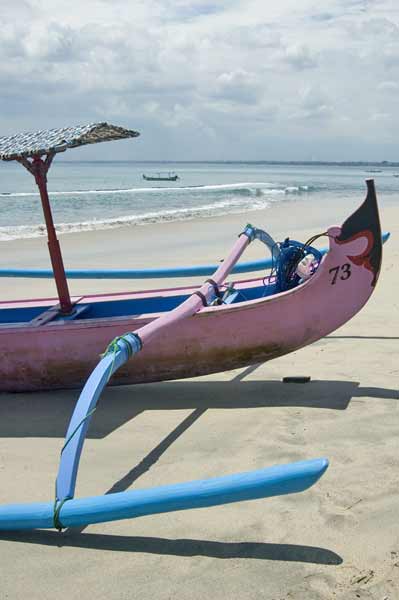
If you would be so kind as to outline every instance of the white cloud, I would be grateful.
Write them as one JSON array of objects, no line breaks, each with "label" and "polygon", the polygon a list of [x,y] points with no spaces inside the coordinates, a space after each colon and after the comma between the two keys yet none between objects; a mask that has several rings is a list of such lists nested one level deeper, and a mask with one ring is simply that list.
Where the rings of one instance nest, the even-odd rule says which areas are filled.
[{"label": "white cloud", "polygon": [[[396,111],[399,75],[399,8],[393,0],[366,1],[324,0],[322,8],[313,0],[282,0],[266,3],[262,0],[89,0],[19,0],[6,9],[0,5],[1,28],[0,33],[0,133],[101,120],[113,121],[144,131],[138,147],[149,158],[274,158],[270,139],[282,139],[279,149],[285,147],[286,158],[298,158],[303,137],[314,140],[314,154],[337,160],[338,140],[352,138],[351,149],[360,153],[353,159],[375,155],[375,145],[399,135],[399,122]],[[103,156],[100,146],[87,149],[87,156]],[[230,143],[239,125],[240,147]],[[113,151],[116,156],[125,157],[127,145]],[[127,158],[140,158],[133,148]]]},{"label": "white cloud", "polygon": [[390,93],[396,93],[399,89],[399,83],[395,81],[384,81],[380,83],[379,83],[377,87],[377,89],[385,93],[385,92]]},{"label": "white cloud", "polygon": [[310,51],[308,47],[304,45],[295,46],[288,46],[285,50],[285,58],[287,62],[297,69],[302,70],[314,67],[316,67],[317,63],[316,59],[312,56]]},{"label": "white cloud", "polygon": [[256,73],[248,72],[242,69],[238,69],[228,72],[224,72],[217,76],[215,83],[215,88],[213,94],[215,97],[230,101],[234,103],[249,104],[254,104],[259,101],[262,91],[262,84]]}]

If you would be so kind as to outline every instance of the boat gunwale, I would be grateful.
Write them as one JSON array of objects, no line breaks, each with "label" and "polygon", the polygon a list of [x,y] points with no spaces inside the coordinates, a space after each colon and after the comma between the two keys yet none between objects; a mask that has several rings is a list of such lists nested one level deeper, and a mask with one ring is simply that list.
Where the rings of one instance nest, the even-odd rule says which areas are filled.
[{"label": "boat gunwale", "polygon": [[[162,312],[155,312],[153,313],[144,313],[101,318],[51,321],[38,327],[29,323],[11,323],[0,324],[0,335],[3,328],[9,333],[13,328],[20,332],[22,328],[26,333],[30,332],[45,331],[53,331],[57,332],[70,329],[79,329],[97,327],[111,327],[116,323],[126,322],[130,324],[133,320],[135,327],[142,324],[153,321],[163,314]],[[316,283],[324,271],[323,266],[326,259],[331,253],[331,243],[330,249],[322,258],[319,266],[316,272],[308,279],[294,288],[270,295],[243,301],[236,304],[226,304],[203,307],[191,318],[203,318],[212,316],[216,313],[230,313],[246,310],[253,310],[264,304],[273,302],[285,297],[301,291],[306,287]],[[263,281],[264,277],[252,280],[253,281]],[[340,228],[333,227],[335,231]]]},{"label": "boat gunwale", "polygon": [[[202,283],[170,288],[164,288],[144,290],[134,290],[126,292],[114,292],[94,294],[90,294],[79,296],[71,296],[75,304],[89,303],[93,298],[97,302],[106,302],[110,300],[129,297],[134,300],[133,296],[142,296],[143,298],[152,297],[157,293],[162,294],[166,297],[173,296],[172,292],[187,291],[189,294],[191,290],[195,290],[201,287]],[[57,298],[53,297],[47,297],[45,298],[40,298],[16,300],[8,300],[0,301],[0,310],[18,307],[8,305],[21,305],[20,308],[28,308],[25,304],[37,303],[45,308],[46,306],[53,307],[57,302]],[[231,281],[231,283],[236,285],[259,282],[270,276],[268,275],[249,279]],[[227,287],[225,284],[221,287]]]}]

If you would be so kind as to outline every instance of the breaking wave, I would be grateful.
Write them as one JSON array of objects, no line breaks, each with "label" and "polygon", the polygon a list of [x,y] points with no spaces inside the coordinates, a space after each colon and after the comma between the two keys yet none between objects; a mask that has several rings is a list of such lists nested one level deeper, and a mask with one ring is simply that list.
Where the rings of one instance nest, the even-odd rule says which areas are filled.
[{"label": "breaking wave", "polygon": [[[177,187],[147,187],[124,189],[111,189],[60,191],[50,192],[58,213],[57,218],[60,222],[55,226],[58,234],[118,228],[124,226],[141,225],[186,220],[267,209],[274,202],[284,201],[285,197],[316,191],[315,187],[303,185],[281,187],[263,182],[245,182],[239,183]],[[16,239],[46,236],[45,224],[0,225],[0,241],[7,241]],[[90,204],[86,208],[87,219],[82,213],[82,220],[70,222],[69,202],[78,196]],[[29,204],[39,209],[35,199],[29,201],[29,197],[40,196],[35,192],[0,193],[0,195],[10,199],[15,197],[26,198]],[[91,218],[91,214],[103,214],[111,209],[118,216],[110,215],[105,218]],[[110,203],[104,203],[109,195],[116,198]],[[163,208],[170,205],[173,197],[173,208]],[[75,219],[79,210],[71,213]],[[122,195],[118,206],[117,196]],[[125,197],[130,193],[132,201]],[[155,196],[151,201],[151,194]]]},{"label": "breaking wave", "polygon": [[[208,192],[225,194],[227,192],[234,193],[240,195],[253,195],[294,194],[298,194],[306,192],[317,191],[317,187],[304,185],[281,187],[274,187],[270,184],[262,182],[220,184],[210,185],[188,186],[162,187],[142,187],[114,189],[96,189],[65,191],[49,191],[51,198],[65,196],[67,197],[87,195],[144,194],[175,193],[206,193]],[[0,192],[0,196],[11,197],[39,197],[39,192]]]}]

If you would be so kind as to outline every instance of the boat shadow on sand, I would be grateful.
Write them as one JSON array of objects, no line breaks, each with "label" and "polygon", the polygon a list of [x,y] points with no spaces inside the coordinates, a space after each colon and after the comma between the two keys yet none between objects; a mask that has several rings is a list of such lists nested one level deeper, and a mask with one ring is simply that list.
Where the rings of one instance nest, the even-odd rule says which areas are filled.
[{"label": "boat shadow on sand", "polygon": [[[245,369],[229,381],[212,381],[192,380],[107,388],[104,392],[100,409],[93,418],[88,437],[95,439],[103,438],[144,411],[194,409],[135,466],[107,490],[106,495],[126,490],[158,461],[162,454],[209,409],[235,409],[284,406],[293,407],[324,408],[334,410],[345,410],[352,398],[365,396],[383,399],[399,399],[397,390],[374,387],[361,387],[358,382],[348,381],[316,380],[306,384],[285,384],[279,381],[242,381],[257,368],[253,366]],[[223,542],[193,539],[171,539],[155,537],[111,535],[85,532],[85,527],[68,528],[62,533],[51,531],[13,532],[1,533],[0,540],[59,547],[66,547],[187,557],[196,556],[224,559],[234,558],[296,562],[330,565],[340,565],[343,561],[339,555],[328,549],[311,546],[257,542]],[[77,396],[76,390],[40,393],[40,401],[33,394],[3,394],[0,398],[0,437],[64,437],[66,427]]]},{"label": "boat shadow on sand", "polygon": [[[102,438],[141,413],[150,410],[171,410],[194,409],[135,466],[107,490],[106,495],[126,490],[158,461],[171,445],[209,409],[235,409],[269,407],[303,407],[345,410],[352,398],[364,396],[385,399],[398,399],[398,391],[384,388],[361,387],[358,382],[325,380],[316,380],[306,384],[285,384],[279,381],[241,381],[257,367],[253,366],[242,371],[230,381],[210,381],[192,380],[153,384],[108,388],[104,392],[100,409],[96,414],[89,431],[88,437],[96,439]],[[338,565],[343,562],[341,557],[333,551],[324,548],[300,545],[257,542],[226,542],[192,539],[172,539],[153,537],[112,535],[85,532],[85,527],[68,528],[61,534],[53,531],[9,532],[0,534],[0,540],[59,547],[74,547],[119,552],[142,553],[188,557],[193,556],[203,556],[222,559],[234,558],[297,562],[330,565]],[[0,418],[2,412],[8,417],[0,419],[0,437],[58,437],[63,438],[70,414],[76,401],[76,390],[40,393],[40,402],[35,402],[33,394],[4,394],[0,399]]]},{"label": "boat shadow on sand", "polygon": [[67,547],[119,552],[140,553],[187,557],[202,556],[221,559],[252,559],[309,563],[327,565],[340,565],[343,561],[341,557],[333,551],[319,547],[300,545],[257,542],[223,542],[194,539],[171,539],[155,537],[113,535],[107,534],[73,532],[68,531],[64,533],[45,531],[1,533],[0,540],[51,546],[60,548]]},{"label": "boat shadow on sand", "polygon": [[[340,565],[343,561],[339,555],[328,549],[312,546],[258,542],[225,542],[195,539],[171,539],[156,537],[87,533],[84,526],[65,529],[64,533],[40,530],[25,532],[0,532],[0,540],[27,544],[51,546],[61,548],[67,547],[110,551],[187,557],[202,556],[221,559],[250,559],[309,563],[327,565]],[[135,416],[144,410],[174,409],[178,409],[192,407],[195,400],[204,406],[196,408],[134,467],[107,490],[106,495],[126,490],[158,461],[171,445],[211,407],[219,407],[226,408],[235,406],[231,398],[228,404],[215,400],[204,403],[202,395],[204,391],[201,386],[195,395],[191,395],[189,403],[177,399],[162,402],[161,398],[150,406],[144,406],[145,398],[141,397],[140,408],[136,407],[136,412],[130,413],[122,412],[126,420]],[[126,397],[119,393],[119,389],[111,390],[113,410],[120,413],[120,402],[126,403]],[[94,422],[91,433],[104,435],[104,427],[98,428],[101,419],[97,419],[97,428]],[[102,418],[108,418],[113,413],[105,409]],[[262,404],[249,404],[245,401],[244,406],[259,406]],[[220,397],[226,393],[224,382],[220,387],[224,389]],[[183,393],[187,393],[187,383]],[[243,406],[242,400],[237,406]],[[175,384],[167,387],[175,388]]]},{"label": "boat shadow on sand", "polygon": [[[367,397],[378,399],[398,399],[398,390],[376,387],[362,387],[357,381],[313,380],[306,384],[259,380],[242,381],[255,367],[250,367],[229,381],[186,380],[129,386],[109,387],[104,390],[100,403],[88,431],[87,438],[102,439],[126,423],[145,411],[197,409],[201,411],[208,409],[236,409],[268,407],[296,407],[338,410],[346,410],[352,398]],[[75,389],[36,393],[0,394],[0,437],[18,438],[23,437],[41,437],[63,438],[72,412],[79,394]]]},{"label": "boat shadow on sand", "polygon": [[[51,546],[61,548],[66,547],[110,551],[188,557],[201,556],[222,559],[250,559],[309,563],[327,565],[340,565],[343,561],[339,555],[328,549],[312,546],[258,542],[225,542],[195,539],[170,539],[157,537],[86,533],[86,526],[67,528],[63,533],[42,530],[13,532],[0,532],[0,541],[19,542],[27,544]],[[174,442],[205,413],[210,405],[204,406],[194,410],[135,466],[118,481],[113,484],[105,493],[109,494],[124,491],[152,467]],[[171,407],[178,409],[189,405],[180,403]],[[160,410],[161,403],[149,408]],[[163,407],[170,410],[169,403]],[[138,409],[133,416],[142,412]],[[96,431],[94,422],[92,430]],[[104,413],[111,414],[106,409]]]}]

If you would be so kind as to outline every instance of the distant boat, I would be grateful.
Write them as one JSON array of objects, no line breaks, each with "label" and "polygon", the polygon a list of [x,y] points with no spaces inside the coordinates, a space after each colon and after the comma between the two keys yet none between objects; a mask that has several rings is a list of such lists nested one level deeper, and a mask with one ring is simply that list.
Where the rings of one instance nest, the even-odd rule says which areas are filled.
[{"label": "distant boat", "polygon": [[365,172],[372,173],[381,173],[382,171],[383,170],[373,169],[368,169],[370,170],[366,170]]},{"label": "distant boat", "polygon": [[176,181],[180,178],[179,177],[176,173],[172,172],[167,172],[169,173],[157,173],[153,175],[147,175],[143,174],[143,178],[147,181]]},{"label": "distant boat", "polygon": [[399,174],[393,174],[393,177],[399,178]]}]

